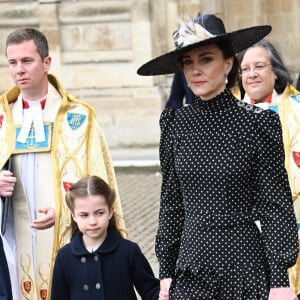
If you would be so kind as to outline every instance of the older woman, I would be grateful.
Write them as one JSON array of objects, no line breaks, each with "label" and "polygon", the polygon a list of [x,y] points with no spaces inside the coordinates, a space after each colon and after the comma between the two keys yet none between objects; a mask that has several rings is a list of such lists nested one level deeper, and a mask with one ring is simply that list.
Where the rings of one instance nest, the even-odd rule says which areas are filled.
[{"label": "older woman", "polygon": [[[299,231],[300,235],[300,142],[300,93],[292,84],[292,79],[287,68],[284,63],[280,53],[273,44],[266,40],[262,39],[237,55],[241,65],[240,72],[240,91],[244,102],[251,103],[264,109],[272,109],[278,113],[281,121],[285,153],[285,164],[288,174]],[[289,271],[289,278],[291,286],[300,299],[300,254],[296,263]]]},{"label": "older woman", "polygon": [[[167,109],[161,115],[161,129],[160,158],[163,177],[159,221],[156,243],[156,251],[160,266],[161,291],[160,300],[171,299],[181,300],[194,299],[245,299],[282,299],[293,300],[297,298],[289,286],[287,269],[295,263],[298,253],[297,228],[289,184],[284,164],[284,156],[279,117],[275,112],[258,108],[238,101],[229,90],[235,84],[238,73],[238,62],[234,54],[252,45],[270,32],[271,26],[258,26],[227,33],[221,20],[214,15],[199,15],[193,20],[184,20],[174,35],[176,49],[152,60],[139,68],[138,75],[157,75],[174,73],[183,68],[189,87],[197,97],[197,102],[177,110]],[[260,232],[254,221],[261,220],[262,231]]]}]

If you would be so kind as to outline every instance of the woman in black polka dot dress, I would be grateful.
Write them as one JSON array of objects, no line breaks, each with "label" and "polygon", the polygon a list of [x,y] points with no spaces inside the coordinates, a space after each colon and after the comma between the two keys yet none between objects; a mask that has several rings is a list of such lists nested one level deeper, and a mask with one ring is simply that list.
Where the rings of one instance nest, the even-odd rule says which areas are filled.
[{"label": "woman in black polka dot dress", "polygon": [[[177,110],[167,109],[161,115],[161,131],[160,158],[163,177],[159,221],[156,243],[156,252],[159,260],[161,285],[160,300],[174,299],[179,300],[241,299],[246,300],[264,299],[275,300],[293,300],[297,298],[289,287],[287,269],[295,263],[298,251],[297,230],[287,175],[284,166],[284,157],[281,127],[278,115],[270,110],[263,110],[236,100],[229,89],[235,84],[237,78],[238,64],[234,54],[249,46],[265,36],[271,31],[271,26],[258,26],[227,33],[221,20],[213,15],[199,15],[193,20],[183,20],[179,30],[173,34],[177,49],[158,57],[140,67],[138,71],[139,75],[155,75],[175,73],[182,67],[190,87],[198,98],[195,103]],[[261,231],[256,224],[255,220],[260,220]]]}]

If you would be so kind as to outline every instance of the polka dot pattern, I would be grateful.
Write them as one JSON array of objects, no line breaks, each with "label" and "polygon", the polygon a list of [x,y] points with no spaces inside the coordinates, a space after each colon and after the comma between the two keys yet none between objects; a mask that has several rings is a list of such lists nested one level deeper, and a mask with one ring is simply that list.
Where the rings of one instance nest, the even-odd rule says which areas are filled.
[{"label": "polka dot pattern", "polygon": [[[277,114],[269,110],[263,110],[236,100],[230,91],[226,90],[211,101],[198,100],[193,104],[177,110],[167,109],[162,113],[160,123],[161,129],[160,158],[163,178],[162,182],[159,224],[156,240],[156,252],[160,265],[160,278],[172,277],[171,299],[223,299],[267,299],[270,287],[288,286],[287,268],[295,263],[298,251],[297,230],[290,189],[284,164],[284,156],[280,121]],[[254,221],[260,219],[262,232],[259,231]]]}]

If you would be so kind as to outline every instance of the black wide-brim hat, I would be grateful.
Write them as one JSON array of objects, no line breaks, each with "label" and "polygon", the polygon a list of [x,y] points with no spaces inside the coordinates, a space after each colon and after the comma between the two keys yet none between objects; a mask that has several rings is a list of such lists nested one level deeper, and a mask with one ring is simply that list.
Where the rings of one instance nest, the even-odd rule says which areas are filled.
[{"label": "black wide-brim hat", "polygon": [[[272,27],[268,25],[254,26],[227,33],[224,26],[223,21],[214,15],[199,15],[192,21],[203,27],[205,31],[209,33],[209,37],[188,45],[176,45],[176,49],[172,51],[157,57],[142,65],[136,72],[140,75],[160,75],[176,73],[182,69],[182,54],[188,51],[205,45],[217,43],[223,41],[227,41],[232,44],[233,52],[237,53],[251,46],[266,36],[272,29]],[[178,35],[179,30],[174,33]]]}]

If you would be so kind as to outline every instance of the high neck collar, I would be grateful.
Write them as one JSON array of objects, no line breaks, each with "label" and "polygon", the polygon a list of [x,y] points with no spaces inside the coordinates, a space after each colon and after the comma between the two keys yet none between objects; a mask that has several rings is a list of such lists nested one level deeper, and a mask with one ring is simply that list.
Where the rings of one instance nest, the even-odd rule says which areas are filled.
[{"label": "high neck collar", "polygon": [[205,100],[205,101],[198,97],[196,98],[195,105],[201,110],[207,112],[211,112],[223,110],[227,109],[232,106],[233,101],[234,103],[234,98],[231,92],[227,89],[225,89],[225,90],[213,98],[209,100]]}]

